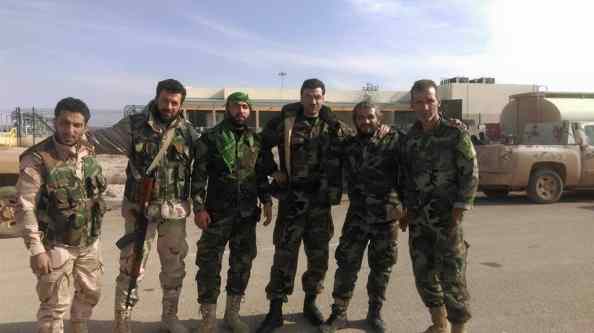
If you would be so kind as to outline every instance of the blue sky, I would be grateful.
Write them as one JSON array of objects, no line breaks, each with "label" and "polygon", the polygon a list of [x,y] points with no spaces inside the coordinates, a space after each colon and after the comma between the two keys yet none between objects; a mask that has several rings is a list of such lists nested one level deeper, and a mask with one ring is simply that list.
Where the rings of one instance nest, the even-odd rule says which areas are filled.
[{"label": "blue sky", "polygon": [[246,86],[275,87],[280,86],[279,71],[288,72],[284,86],[298,87],[304,78],[319,77],[331,88],[359,89],[367,82],[378,84],[383,90],[406,90],[415,79],[427,77],[437,80],[452,76],[495,76],[500,83],[542,84],[553,90],[594,91],[591,38],[590,6],[587,1],[567,0],[561,5],[530,1],[495,0],[491,1],[453,0],[431,1],[380,0],[272,1],[99,1],[3,0],[0,6],[0,109],[10,109],[18,105],[51,107],[63,96],[81,97],[93,108],[121,108],[124,104],[145,103],[153,94],[155,82],[173,76],[189,86],[200,87]]}]

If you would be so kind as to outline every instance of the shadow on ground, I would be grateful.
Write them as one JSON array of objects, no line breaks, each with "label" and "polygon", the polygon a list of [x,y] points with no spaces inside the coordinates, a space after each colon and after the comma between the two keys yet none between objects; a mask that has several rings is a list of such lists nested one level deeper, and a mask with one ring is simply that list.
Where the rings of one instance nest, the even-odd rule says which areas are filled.
[{"label": "shadow on ground", "polygon": [[[310,325],[302,315],[301,313],[284,314],[285,324],[281,329],[278,329],[279,332],[295,333],[302,332],[319,332],[318,328]],[[4,323],[0,324],[0,332],[5,333],[30,333],[36,331],[36,322],[19,322],[15,323]],[[153,333],[161,332],[159,322],[144,322],[132,321],[132,328],[134,332],[146,332]],[[112,328],[112,321],[100,320],[91,320],[89,323],[89,332],[111,332]],[[265,315],[250,315],[241,317],[250,327],[250,331],[255,332],[258,326],[264,319]],[[349,321],[347,328],[356,330],[362,332],[371,332],[364,319],[363,320]],[[181,321],[192,332],[197,332],[199,324],[199,320],[193,319]],[[220,332],[227,332],[226,328],[221,318],[218,319],[218,327]],[[65,320],[65,331],[70,332],[70,326],[68,320]]]},{"label": "shadow on ground", "polygon": [[[514,192],[503,198],[489,198],[483,195],[478,196],[475,200],[475,204],[478,206],[493,206],[516,205],[538,205],[529,200],[524,192]],[[594,191],[579,191],[575,192],[564,192],[559,202],[562,203],[568,203],[585,202],[594,200]],[[594,206],[588,206],[586,207],[579,207],[586,209],[594,209]]]}]

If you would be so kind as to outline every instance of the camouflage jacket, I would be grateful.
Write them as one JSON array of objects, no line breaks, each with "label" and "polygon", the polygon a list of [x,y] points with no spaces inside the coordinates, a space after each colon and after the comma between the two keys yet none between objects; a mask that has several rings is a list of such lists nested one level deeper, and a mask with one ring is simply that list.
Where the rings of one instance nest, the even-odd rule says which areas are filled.
[{"label": "camouflage jacket", "polygon": [[[102,195],[106,188],[106,181],[102,173],[102,169],[95,158],[92,148],[85,145],[76,151],[84,153],[72,155],[59,152],[58,147],[67,147],[58,144],[52,136],[25,151],[21,156],[22,166],[21,177],[19,180],[17,197],[20,203],[17,207],[19,211],[18,217],[25,226],[25,242],[30,248],[32,238],[37,230],[29,232],[32,223],[36,222],[43,244],[46,249],[59,244],[85,247],[91,245],[100,236],[102,218],[106,210]],[[27,213],[27,200],[35,193],[36,199],[34,203],[34,222],[33,216]]]},{"label": "camouflage jacket", "polygon": [[[324,202],[333,201],[337,194],[329,192],[327,180],[328,164],[327,165],[328,155],[331,138],[343,135],[343,125],[336,120],[335,116],[329,107],[323,105],[318,118],[308,120],[303,114],[303,108],[300,102],[286,105],[281,109],[281,114],[268,122],[262,133],[263,139],[263,154],[267,163],[273,163],[271,149],[276,146],[279,152],[280,170],[288,175],[291,190],[301,190],[312,193],[319,193],[320,199]],[[275,164],[273,169],[279,168]]]},{"label": "camouflage jacket", "polygon": [[261,150],[261,137],[252,130],[246,126],[239,131],[226,119],[205,133],[200,139],[196,147],[196,161],[194,165],[192,179],[192,196],[194,213],[206,208],[210,213],[219,214],[232,214],[238,211],[242,217],[252,216],[257,208],[257,199],[264,203],[272,201],[268,191],[268,176],[273,171],[265,168],[258,158]]},{"label": "camouflage jacket", "polygon": [[334,187],[342,187],[342,174],[336,170],[341,168],[345,173],[345,178],[348,184],[348,194],[350,203],[349,212],[359,214],[364,221],[369,224],[393,222],[390,212],[394,209],[401,211],[402,205],[398,191],[400,188],[398,180],[399,174],[399,132],[392,130],[380,138],[377,134],[368,138],[357,135],[349,136],[340,141],[334,141],[330,149],[330,162],[334,167],[329,178],[329,184]]},{"label": "camouflage jacket", "polygon": [[[125,154],[129,158],[126,173],[127,177],[124,195],[126,201],[135,202],[140,180],[157,154],[159,150],[168,127],[159,121],[156,116],[156,106],[152,100],[142,113],[129,116],[123,119],[111,128],[94,131],[90,139],[95,146],[98,154]],[[183,218],[189,214],[189,207],[192,165],[194,161],[195,146],[199,135],[190,122],[181,113],[178,119],[173,121],[169,126],[176,126],[174,137],[165,154],[154,171],[155,185],[148,211],[148,216],[159,216],[163,218]]]},{"label": "camouflage jacket", "polygon": [[404,199],[406,209],[416,210],[436,201],[442,209],[450,210],[454,207],[468,209],[472,207],[478,184],[478,169],[475,151],[468,133],[462,129],[450,126],[446,120],[441,119],[438,125],[432,130],[424,132],[420,123],[416,122],[402,140],[401,149],[403,159],[402,178],[405,184]]}]

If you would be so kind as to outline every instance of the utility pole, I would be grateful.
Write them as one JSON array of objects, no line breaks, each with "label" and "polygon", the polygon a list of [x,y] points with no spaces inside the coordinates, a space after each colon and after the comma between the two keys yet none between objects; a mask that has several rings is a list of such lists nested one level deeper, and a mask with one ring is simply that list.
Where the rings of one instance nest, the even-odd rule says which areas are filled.
[{"label": "utility pole", "polygon": [[280,86],[281,100],[284,96],[284,80],[287,75],[287,72],[282,71],[278,73],[278,75],[280,78],[281,84]]}]

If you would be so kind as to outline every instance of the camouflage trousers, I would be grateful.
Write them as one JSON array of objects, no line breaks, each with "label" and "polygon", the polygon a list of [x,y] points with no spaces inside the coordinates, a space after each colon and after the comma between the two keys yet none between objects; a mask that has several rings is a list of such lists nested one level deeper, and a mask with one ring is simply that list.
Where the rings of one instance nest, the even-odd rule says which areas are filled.
[{"label": "camouflage trousers", "polygon": [[[137,280],[137,288],[131,291],[130,298],[133,306],[139,301],[138,287],[144,276],[144,269],[148,261],[152,246],[156,238],[157,250],[161,264],[161,271],[159,275],[160,283],[163,290],[163,302],[167,298],[177,299],[181,293],[181,289],[186,272],[184,260],[188,251],[188,246],[186,240],[186,219],[173,219],[151,218],[148,225],[145,241],[141,273]],[[134,257],[134,244],[132,243],[120,251],[119,274],[116,279],[115,302],[115,310],[125,310],[129,283],[131,278],[128,272]],[[135,228],[136,217],[131,210],[124,206],[121,212],[125,220],[125,230],[126,234],[134,232]]]},{"label": "camouflage trousers", "polygon": [[450,322],[455,323],[463,323],[472,318],[468,302],[469,298],[466,281],[466,272],[468,245],[463,236],[463,229],[461,225],[452,228],[451,211],[447,211],[434,218],[427,218],[425,214],[416,216],[409,227],[409,245],[416,285],[421,298],[427,307],[438,307],[445,304]]},{"label": "camouflage trousers", "polygon": [[230,249],[226,291],[231,295],[243,295],[248,285],[253,261],[257,254],[256,233],[256,225],[259,219],[259,213],[243,219],[238,213],[228,216],[211,213],[212,222],[202,234],[197,246],[197,255],[196,260],[199,270],[196,276],[198,293],[198,303],[203,304],[216,304],[220,291],[221,278],[220,274],[223,256],[225,248],[228,242]]},{"label": "camouflage trousers", "polygon": [[62,320],[71,303],[70,312],[70,320],[75,321],[82,321],[87,320],[91,317],[94,306],[98,303],[101,293],[101,279],[103,275],[103,266],[99,248],[101,243],[97,240],[93,245],[85,248],[56,246],[47,251],[51,262],[52,271],[48,274],[37,276],[37,293],[41,303],[37,314],[38,326],[41,331],[47,330],[51,325],[62,327]]},{"label": "camouflage trousers", "polygon": [[396,223],[376,224],[367,224],[364,220],[353,214],[348,214],[343,228],[338,247],[335,254],[338,266],[335,275],[333,297],[344,300],[351,299],[357,278],[358,273],[361,268],[364,252],[368,248],[368,262],[370,270],[367,283],[367,290],[370,302],[384,303],[386,290],[393,267],[397,260],[397,241],[398,229]]},{"label": "camouflage trousers", "polygon": [[268,299],[281,299],[286,302],[288,295],[292,294],[297,267],[300,248],[302,240],[307,260],[307,268],[302,277],[302,286],[306,294],[319,294],[323,289],[323,281],[328,268],[329,250],[329,242],[333,235],[334,229],[331,214],[331,208],[329,204],[321,204],[312,198],[316,196],[304,193],[294,191],[289,194],[287,198],[279,201],[279,209],[273,237],[275,250],[269,283],[266,288]]}]

